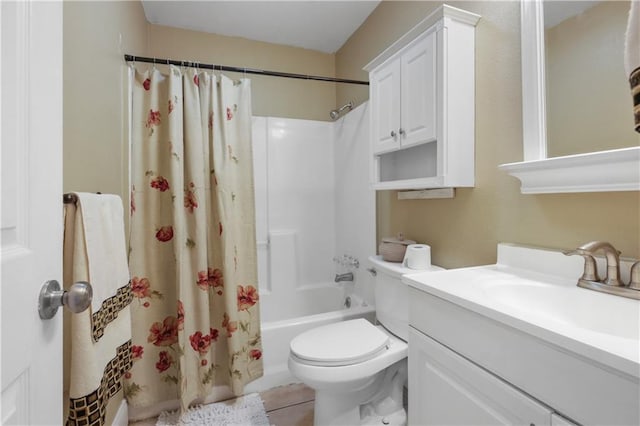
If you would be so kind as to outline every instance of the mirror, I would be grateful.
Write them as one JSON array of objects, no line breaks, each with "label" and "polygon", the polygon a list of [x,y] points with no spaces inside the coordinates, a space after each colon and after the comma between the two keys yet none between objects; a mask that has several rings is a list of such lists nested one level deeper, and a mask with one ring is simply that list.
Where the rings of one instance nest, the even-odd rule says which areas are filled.
[{"label": "mirror", "polygon": [[[499,168],[520,180],[522,194],[617,191],[640,191],[640,148],[637,137],[630,147],[621,148],[620,142],[616,141],[615,149],[599,144],[587,147],[587,143],[578,138],[574,145],[578,145],[582,153],[567,154],[568,149],[551,148],[551,156],[547,154],[547,108],[554,116],[566,112],[546,103],[546,87],[543,0],[521,0],[521,19],[523,142],[523,161],[500,165]],[[633,106],[627,77],[624,72],[620,77],[626,84],[628,106],[622,120],[632,117]],[[570,126],[566,132],[571,135],[579,135],[580,127],[585,125],[586,118],[578,116],[579,122]],[[594,93],[601,88],[601,84],[589,83],[587,87],[582,87],[580,91]],[[597,139],[613,139],[618,137],[609,132],[603,132]],[[595,94],[585,101],[581,102],[590,106],[596,101]],[[633,130],[633,122],[629,121],[628,127]],[[624,42],[619,49],[623,51]],[[622,31],[626,31],[625,23]]]},{"label": "mirror", "polygon": [[629,1],[555,1],[544,0],[543,7],[546,96],[547,158],[636,146],[640,145],[640,133],[635,132],[631,98],[628,80],[624,67],[624,52],[625,34],[630,5]]}]

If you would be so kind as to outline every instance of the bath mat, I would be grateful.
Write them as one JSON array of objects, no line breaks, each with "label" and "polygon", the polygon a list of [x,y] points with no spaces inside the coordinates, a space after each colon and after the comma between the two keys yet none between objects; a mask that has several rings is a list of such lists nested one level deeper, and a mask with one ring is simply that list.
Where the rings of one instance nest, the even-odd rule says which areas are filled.
[{"label": "bath mat", "polygon": [[264,408],[263,401],[257,393],[253,393],[238,398],[234,400],[198,406],[191,408],[180,416],[179,410],[171,412],[163,412],[159,415],[156,426],[182,425],[205,425],[228,426],[269,426],[270,424]]}]

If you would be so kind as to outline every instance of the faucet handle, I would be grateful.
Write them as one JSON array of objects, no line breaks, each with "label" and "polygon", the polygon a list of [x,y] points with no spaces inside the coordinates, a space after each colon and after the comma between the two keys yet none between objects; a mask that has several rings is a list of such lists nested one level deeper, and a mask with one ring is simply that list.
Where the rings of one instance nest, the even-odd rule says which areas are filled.
[{"label": "faucet handle", "polygon": [[600,281],[597,271],[597,266],[595,260],[593,256],[580,249],[575,250],[563,251],[563,254],[569,256],[574,255],[578,255],[583,257],[585,261],[584,270],[583,274],[580,280],[591,281]]},{"label": "faucet handle", "polygon": [[630,276],[629,288],[640,291],[640,261],[636,261],[632,266],[630,272],[631,278]]}]

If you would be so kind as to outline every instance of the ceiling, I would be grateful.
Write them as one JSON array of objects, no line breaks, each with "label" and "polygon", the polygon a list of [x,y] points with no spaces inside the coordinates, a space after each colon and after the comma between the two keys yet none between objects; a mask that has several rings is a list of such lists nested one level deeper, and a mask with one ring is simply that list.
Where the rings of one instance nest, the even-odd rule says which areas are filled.
[{"label": "ceiling", "polygon": [[335,1],[188,1],[142,0],[146,18],[150,23],[229,36],[235,36],[260,41],[305,48],[328,53],[335,53],[364,21],[378,4],[380,0]]}]

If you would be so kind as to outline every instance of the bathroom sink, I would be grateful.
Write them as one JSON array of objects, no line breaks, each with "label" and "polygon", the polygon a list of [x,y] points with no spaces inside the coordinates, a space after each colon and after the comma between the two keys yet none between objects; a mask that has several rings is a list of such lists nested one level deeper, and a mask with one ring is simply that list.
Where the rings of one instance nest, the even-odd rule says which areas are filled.
[{"label": "bathroom sink", "polygon": [[576,283],[582,272],[582,262],[576,262],[556,251],[527,249],[499,244],[498,264],[405,276],[403,280],[412,287],[490,318],[507,326],[515,328],[560,347],[637,376],[640,371],[640,301],[602,293],[578,287]]},{"label": "bathroom sink", "polygon": [[[537,316],[552,321],[597,333],[638,340],[640,333],[640,322],[638,302],[581,288],[574,285],[569,287],[558,285],[552,285],[520,277],[514,277],[509,281],[487,283],[484,290],[488,297],[493,299],[498,303],[533,317]],[[627,324],[620,324],[625,318],[632,320]]]}]

